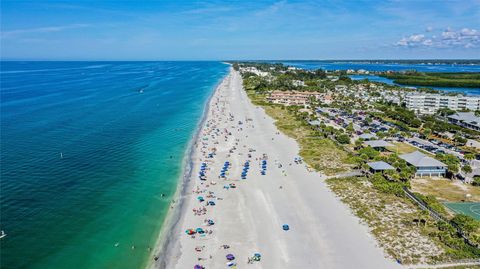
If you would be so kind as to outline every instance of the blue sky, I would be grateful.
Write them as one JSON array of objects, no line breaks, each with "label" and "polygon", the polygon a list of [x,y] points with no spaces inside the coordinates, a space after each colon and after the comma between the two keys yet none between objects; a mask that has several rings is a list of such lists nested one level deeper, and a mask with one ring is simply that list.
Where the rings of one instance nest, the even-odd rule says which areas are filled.
[{"label": "blue sky", "polygon": [[423,0],[355,1],[330,0],[326,1],[123,1],[47,1],[2,0],[1,13],[1,58],[6,59],[71,60],[186,60],[251,59],[395,59],[436,58],[480,58],[480,0],[436,1]]}]

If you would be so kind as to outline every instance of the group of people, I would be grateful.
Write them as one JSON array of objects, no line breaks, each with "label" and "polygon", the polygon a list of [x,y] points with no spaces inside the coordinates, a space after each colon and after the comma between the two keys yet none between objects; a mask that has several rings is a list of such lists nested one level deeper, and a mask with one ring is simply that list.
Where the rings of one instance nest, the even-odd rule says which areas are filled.
[{"label": "group of people", "polygon": [[[220,90],[211,101],[211,103],[208,120],[205,122],[200,134],[200,138],[196,145],[197,151],[200,155],[198,162],[203,165],[202,173],[203,179],[197,181],[192,193],[196,195],[206,194],[218,201],[223,199],[215,195],[213,188],[216,184],[210,179],[218,177],[214,168],[216,163],[223,163],[218,156],[219,154],[229,159],[233,154],[242,155],[245,153],[249,159],[260,161],[269,158],[264,154],[255,158],[251,155],[255,154],[256,150],[246,145],[242,145],[242,133],[249,128],[254,128],[252,120],[247,118],[239,120],[231,113],[226,113],[226,107],[227,103],[224,99],[225,97]],[[200,219],[198,225],[208,225],[210,228],[203,239],[196,238],[192,235],[192,240],[203,240],[214,234],[215,226],[217,222],[213,220],[215,216],[208,207],[208,201],[200,200],[193,203],[207,203],[193,209],[194,216],[203,216],[203,224]],[[205,246],[205,245],[194,247],[197,254],[197,261],[206,261],[214,258]],[[240,179],[240,173],[237,175],[225,168],[225,177],[221,177],[217,180],[230,181]],[[230,245],[222,244],[219,249],[230,249]],[[230,260],[229,266],[236,263]],[[225,163],[231,163],[227,160],[224,160]],[[250,257],[248,263],[253,261]],[[223,191],[219,187],[218,192]],[[207,254],[209,258],[204,258]],[[244,137],[248,137],[245,133]]]}]

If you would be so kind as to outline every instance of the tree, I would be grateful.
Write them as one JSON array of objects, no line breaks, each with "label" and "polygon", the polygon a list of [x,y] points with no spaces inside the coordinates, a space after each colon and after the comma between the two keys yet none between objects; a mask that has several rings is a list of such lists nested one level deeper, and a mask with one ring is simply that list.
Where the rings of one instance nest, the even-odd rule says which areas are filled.
[{"label": "tree", "polygon": [[363,142],[364,142],[362,138],[360,138],[356,140],[355,143],[355,147],[358,148],[362,146]]},{"label": "tree", "polygon": [[473,180],[472,185],[476,186],[480,186],[480,176],[474,176]]},{"label": "tree", "polygon": [[472,169],[470,165],[464,165],[462,168],[463,172],[467,173],[467,174],[472,172]]},{"label": "tree", "polygon": [[431,135],[432,131],[431,129],[427,128],[423,129],[422,132],[423,136],[427,138]]},{"label": "tree", "polygon": [[455,156],[450,154],[438,154],[436,155],[437,159],[438,159],[446,164],[449,171],[453,173],[457,173],[459,169],[459,165],[460,163],[459,159]]},{"label": "tree", "polygon": [[465,144],[467,141],[468,140],[463,137],[459,135],[455,135],[454,137],[454,141],[459,145],[465,145]]},{"label": "tree", "polygon": [[476,233],[480,228],[480,222],[469,216],[462,214],[458,214],[451,220],[455,223],[461,227],[464,233],[465,232],[468,236],[472,233]]},{"label": "tree", "polygon": [[475,159],[475,155],[472,153],[468,153],[464,155],[464,158],[467,160],[471,160]]},{"label": "tree", "polygon": [[455,114],[455,111],[448,108],[440,108],[437,112],[439,115],[444,117]]},{"label": "tree", "polygon": [[368,160],[373,159],[379,155],[380,153],[372,147],[368,146],[368,147],[363,148],[358,151],[358,152],[360,155],[360,156],[364,155],[366,156]]},{"label": "tree", "polygon": [[351,134],[352,132],[353,134],[354,130],[353,123],[349,123],[347,127],[346,126],[346,131]]},{"label": "tree", "polygon": [[350,137],[347,135],[345,134],[341,134],[337,136],[336,139],[340,144],[349,144],[350,142]]}]

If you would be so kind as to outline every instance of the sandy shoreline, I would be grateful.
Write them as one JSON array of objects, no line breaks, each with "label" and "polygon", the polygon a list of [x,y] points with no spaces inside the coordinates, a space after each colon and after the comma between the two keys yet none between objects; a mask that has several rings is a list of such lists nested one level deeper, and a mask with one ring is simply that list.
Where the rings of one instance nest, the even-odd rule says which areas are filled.
[{"label": "sandy shoreline", "polygon": [[[171,246],[175,243],[175,239],[181,230],[181,226],[176,225],[180,222],[185,203],[185,196],[193,187],[193,170],[195,154],[195,148],[194,146],[197,142],[201,133],[201,129],[207,120],[210,104],[225,77],[214,87],[214,90],[206,102],[203,110],[201,119],[196,128],[196,132],[190,141],[188,145],[182,161],[182,165],[183,169],[180,175],[182,175],[172,199],[173,202],[162,225],[157,239],[153,249],[152,254],[146,264],[148,268],[166,268],[166,264],[165,262],[169,256],[173,255],[173,249]],[[229,62],[225,64],[230,66]]]},{"label": "sandy shoreline", "polygon": [[[202,122],[190,155],[192,162],[178,191],[175,207],[166,219],[163,232],[154,251],[159,259],[150,263],[149,268],[192,268],[197,264],[209,268],[225,268],[228,261],[225,255],[233,253],[238,268],[244,267],[261,268],[312,268],[320,265],[326,268],[396,268],[396,263],[384,257],[383,251],[376,244],[365,225],[361,224],[327,187],[322,175],[307,170],[304,164],[293,163],[298,153],[298,146],[295,141],[278,132],[272,119],[268,117],[262,109],[252,105],[242,88],[240,74],[232,70],[216,89],[208,103],[207,115]],[[199,228],[208,232],[205,234],[186,235],[185,230]],[[255,253],[262,253],[262,259],[247,265],[247,260]],[[245,179],[239,179],[246,160],[251,164]],[[225,161],[231,162],[224,178],[218,177]],[[199,179],[200,164],[206,162],[205,181]],[[262,175],[261,159],[266,161],[266,174]],[[289,224],[290,230],[285,232],[282,228],[282,224]],[[216,205],[206,205],[209,200]],[[200,203],[199,196],[206,200]],[[226,188],[233,184],[237,188]],[[215,223],[209,226],[208,220]],[[214,151],[214,156],[207,156]]]}]

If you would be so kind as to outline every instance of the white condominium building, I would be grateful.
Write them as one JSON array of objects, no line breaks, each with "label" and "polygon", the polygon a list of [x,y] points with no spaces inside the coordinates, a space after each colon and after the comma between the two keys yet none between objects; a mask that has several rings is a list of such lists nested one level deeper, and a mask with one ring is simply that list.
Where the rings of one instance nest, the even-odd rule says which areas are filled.
[{"label": "white condominium building", "polygon": [[424,114],[431,114],[435,113],[439,109],[444,108],[448,108],[454,110],[465,110],[467,109],[473,111],[480,110],[480,97],[467,96],[451,96],[436,94],[410,94],[405,96],[406,107],[411,110],[413,110],[417,113]]}]

